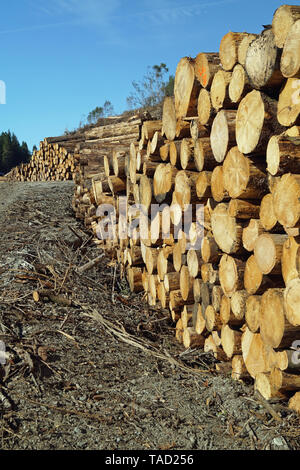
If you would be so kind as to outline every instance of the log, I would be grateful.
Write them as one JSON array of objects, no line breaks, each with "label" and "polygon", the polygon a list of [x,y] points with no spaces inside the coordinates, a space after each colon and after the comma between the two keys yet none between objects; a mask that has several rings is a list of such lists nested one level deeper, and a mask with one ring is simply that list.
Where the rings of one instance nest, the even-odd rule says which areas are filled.
[{"label": "log", "polygon": [[274,94],[274,90],[282,85],[284,78],[280,70],[280,52],[277,48],[273,32],[271,28],[269,28],[262,31],[258,37],[251,42],[247,50],[245,65],[245,69],[249,78],[249,81],[252,87],[258,89],[270,89]]},{"label": "log", "polygon": [[217,285],[214,285],[212,289],[211,302],[213,307],[216,312],[220,312],[221,310],[221,304],[223,295],[221,286]]},{"label": "log", "polygon": [[197,114],[199,121],[200,124],[203,125],[210,126],[215,116],[216,112],[211,102],[211,96],[209,91],[204,88],[202,88],[199,93],[197,105]]},{"label": "log", "polygon": [[265,345],[275,348],[281,348],[281,349],[290,347],[299,334],[299,328],[288,323],[285,317],[285,312],[283,294],[283,289],[269,289],[262,295],[261,306],[260,335]]},{"label": "log", "polygon": [[296,326],[300,326],[300,288],[299,290],[300,284],[300,278],[298,277],[288,281],[286,284],[286,287],[284,291],[284,300],[285,314],[287,319],[290,324]]},{"label": "log", "polygon": [[195,60],[189,57],[183,57],[179,62],[176,69],[175,76],[174,87],[175,107],[176,119],[197,115],[197,101],[201,86],[195,75],[195,67],[194,69]]},{"label": "log", "polygon": [[187,265],[189,273],[192,278],[196,278],[200,271],[201,266],[203,263],[203,259],[202,261],[201,255],[198,251],[191,249],[190,249],[187,254]]},{"label": "log", "polygon": [[235,259],[231,256],[224,254],[220,260],[219,269],[219,275],[220,283],[224,293],[227,297],[231,297],[237,290],[243,289],[244,283],[244,276],[245,264],[242,260]]},{"label": "log", "polygon": [[219,248],[214,238],[211,233],[210,233],[205,236],[204,236],[201,247],[201,255],[204,263],[217,263],[220,259],[222,255],[222,253]]},{"label": "log", "polygon": [[261,285],[263,279],[263,275],[258,265],[254,256],[255,255],[251,255],[246,262],[244,274],[244,284],[245,288],[249,294],[253,294],[257,292]]},{"label": "log", "polygon": [[222,110],[218,112],[213,122],[210,136],[210,140],[212,151],[216,161],[220,163],[223,161],[226,155],[230,148],[236,145],[235,129],[236,121],[236,117],[237,111],[233,110],[226,110],[222,109]]},{"label": "log", "polygon": [[242,321],[236,318],[236,317],[232,311],[231,306],[231,299],[225,295],[222,295],[221,303],[220,308],[220,319],[223,325],[227,325],[234,328],[238,328],[242,325]]},{"label": "log", "polygon": [[212,335],[211,333],[205,340],[204,347],[204,352],[210,352],[212,353],[214,358],[219,361],[224,361],[228,360],[228,359],[222,348],[216,344]]},{"label": "log", "polygon": [[263,233],[256,240],[254,246],[254,256],[256,261],[259,268],[263,274],[268,274],[272,272],[272,274],[281,274],[281,260],[283,249],[283,245],[287,239],[288,235],[277,234]]},{"label": "log", "polygon": [[279,135],[271,137],[268,143],[266,156],[267,164],[267,169],[270,174],[274,176],[280,176],[287,172],[294,173],[300,173],[300,141],[298,137],[288,137],[284,134]]},{"label": "log", "polygon": [[300,59],[299,55],[300,43],[300,18],[290,28],[285,41],[281,57],[280,65],[280,69],[283,76],[287,78],[300,78]]},{"label": "log", "polygon": [[194,158],[195,166],[198,171],[207,170],[212,170],[217,164],[211,147],[210,138],[208,137],[200,137],[195,141],[194,146]]},{"label": "log", "polygon": [[259,216],[259,225],[261,228],[261,233],[263,229],[267,231],[276,230],[276,231],[281,229],[278,226],[277,220],[274,209],[273,196],[270,192],[262,198],[260,207]]},{"label": "log", "polygon": [[298,392],[296,392],[289,400],[288,404],[288,408],[294,411],[300,415],[300,391]]},{"label": "log", "polygon": [[250,375],[249,374],[243,359],[242,355],[234,355],[232,359],[231,366],[232,364],[232,372],[231,376],[233,380],[243,380],[248,379]]},{"label": "log", "polygon": [[206,325],[206,327],[207,331],[211,332],[214,330],[220,330],[222,326],[222,323],[220,318],[220,314],[213,309],[215,308],[211,305],[208,305],[205,310],[205,314],[204,314]]},{"label": "log", "polygon": [[282,5],[278,8],[277,8],[273,16],[272,25],[272,31],[273,29],[275,43],[278,48],[283,48],[288,34],[290,29],[294,22],[300,19],[300,6],[294,5]]},{"label": "log", "polygon": [[201,288],[202,280],[198,278],[194,278],[193,281],[193,294],[195,302],[195,303],[199,303],[201,299]]},{"label": "log", "polygon": [[[247,201],[238,199],[231,199],[229,203],[228,210],[228,214],[233,217],[235,217],[239,219],[246,219],[244,220],[252,219],[252,220],[258,217],[259,216],[260,206],[256,204],[251,203]],[[242,232],[244,233],[245,228]]]},{"label": "log", "polygon": [[183,344],[185,348],[203,348],[205,339],[202,335],[197,334],[194,328],[190,327],[188,327],[184,329],[183,334]]},{"label": "log", "polygon": [[300,252],[298,240],[294,237],[289,236],[285,241],[283,245],[281,261],[281,270],[284,281],[286,286],[291,280],[300,278]]},{"label": "log", "polygon": [[[299,96],[300,88],[300,82],[298,78],[288,78],[282,90],[279,95],[278,105],[277,110],[277,118],[279,123],[283,126],[289,127],[295,125],[300,125],[300,100]],[[278,134],[280,132],[275,132]]]},{"label": "log", "polygon": [[245,320],[246,304],[246,302],[249,296],[248,292],[246,290],[242,289],[243,290],[238,290],[234,292],[231,298],[231,309],[237,321],[236,325],[242,326]]},{"label": "log", "polygon": [[287,373],[277,368],[272,368],[270,375],[270,379],[273,386],[277,391],[285,395],[291,391],[300,391],[300,375],[292,374]]},{"label": "log", "polygon": [[243,251],[242,239],[243,225],[237,222],[235,218],[230,216],[228,213],[228,206],[223,203],[219,203],[215,208],[212,213],[211,220],[212,232],[216,242],[220,249],[225,253],[229,254],[233,253],[237,254]]},{"label": "log", "polygon": [[267,348],[262,339],[260,334],[251,332],[246,326],[245,332],[244,330],[242,337],[241,342],[242,355],[248,372],[253,379],[260,373],[264,373],[269,371],[269,353]]},{"label": "log", "polygon": [[247,326],[252,333],[256,333],[258,332],[260,327],[261,305],[261,296],[257,295],[249,295],[247,299],[246,298],[245,318]]},{"label": "log", "polygon": [[227,72],[221,69],[215,75],[213,79],[211,87],[210,94],[211,103],[215,111],[217,112],[221,109],[233,109],[234,105],[231,100],[229,96],[229,85],[231,80],[232,74],[231,72]]},{"label": "log", "polygon": [[229,359],[234,355],[243,353],[242,352],[242,347],[241,343],[242,337],[242,332],[235,330],[231,329],[227,324],[222,326],[221,333],[221,340],[223,349]]},{"label": "log", "polygon": [[195,75],[202,87],[209,89],[211,85],[213,78],[215,74],[220,68],[220,59],[218,53],[199,53],[195,59]]},{"label": "log", "polygon": [[180,289],[183,300],[186,301],[189,297],[193,297],[192,290],[192,283],[191,278],[188,267],[184,264],[181,268],[180,273]]},{"label": "log", "polygon": [[162,163],[157,166],[155,172],[153,182],[153,193],[156,200],[159,203],[163,202],[166,198],[167,194],[171,190],[173,186],[175,181],[175,177],[178,171],[174,168],[173,168],[171,164],[167,163],[167,164]]},{"label": "log", "polygon": [[234,68],[232,74],[228,89],[229,97],[232,103],[239,103],[243,97],[252,90],[252,88],[249,82],[246,72],[244,68],[241,64],[237,64]]},{"label": "log", "polygon": [[166,97],[164,100],[163,106],[162,119],[162,135],[165,135],[168,140],[169,141],[173,141],[175,139],[176,133],[176,118],[174,98],[172,97]]},{"label": "log", "polygon": [[214,268],[213,264],[209,263],[203,263],[201,267],[201,275],[203,282],[215,285],[219,285],[219,274],[218,270]]},{"label": "log", "polygon": [[196,192],[197,196],[200,200],[204,198],[207,198],[211,197],[211,178],[212,172],[206,171],[201,171],[198,175],[196,181]]},{"label": "log", "polygon": [[300,214],[300,175],[294,175],[287,173],[282,176],[276,183],[273,192],[273,202],[275,215],[279,223],[285,227],[295,227],[298,222]]},{"label": "log", "polygon": [[256,200],[261,198],[268,192],[267,177],[262,164],[252,161],[241,153],[237,146],[230,149],[226,156],[223,166],[223,171],[224,185],[230,197],[242,199],[254,199]]},{"label": "log", "polygon": [[238,61],[244,68],[245,64],[247,51],[250,44],[253,40],[257,38],[258,35],[256,34],[249,34],[243,38],[239,45],[238,50]]},{"label": "log", "polygon": [[225,188],[224,184],[223,169],[223,165],[219,165],[214,168],[212,172],[211,181],[211,190],[213,199],[217,202],[221,202],[225,200],[229,199],[229,195]]},{"label": "log", "polygon": [[228,71],[233,69],[238,60],[238,49],[243,39],[249,35],[249,33],[243,32],[230,32],[223,36],[220,44],[219,53],[221,64],[224,70]]},{"label": "log", "polygon": [[253,90],[244,97],[239,104],[236,117],[236,140],[239,151],[245,154],[255,153],[257,155],[262,155],[266,151],[267,145],[271,135],[280,133],[285,130],[277,121],[278,116],[277,105],[277,101],[269,97],[263,93],[257,90]]}]

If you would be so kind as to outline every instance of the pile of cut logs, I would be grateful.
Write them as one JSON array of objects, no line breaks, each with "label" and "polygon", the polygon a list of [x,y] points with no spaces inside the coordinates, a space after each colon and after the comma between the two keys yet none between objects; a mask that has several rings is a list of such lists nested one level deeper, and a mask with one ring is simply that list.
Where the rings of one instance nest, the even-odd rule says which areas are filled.
[{"label": "pile of cut logs", "polygon": [[[222,38],[218,53],[199,53],[196,58],[184,57],[179,61],[175,76],[174,98],[169,97],[164,100],[162,121],[144,121],[139,140],[123,147],[116,146],[110,155],[97,162],[83,157],[89,151],[84,143],[76,179],[77,185],[73,203],[75,209],[95,235],[95,239],[102,248],[116,257],[125,272],[132,291],[143,292],[150,305],[168,308],[175,325],[176,337],[187,349],[199,347],[211,352],[218,361],[216,367],[220,370],[230,371],[234,379],[252,378],[255,387],[266,399],[289,396],[289,407],[300,411],[300,308],[300,7],[283,5],[274,12],[272,24],[259,34],[230,32]],[[202,205],[205,216],[200,225],[196,213],[187,213],[185,204]],[[191,249],[190,244],[201,227],[203,237],[200,248]],[[146,214],[150,222],[145,231],[141,231],[141,221]],[[166,204],[162,211],[153,211],[153,204]],[[165,226],[170,219],[171,233]]]},{"label": "pile of cut logs", "polygon": [[[75,190],[72,205],[76,214],[94,234],[95,243],[119,262],[133,292],[142,292],[150,305],[169,309],[177,340],[187,348],[201,348],[215,356],[217,369],[231,374],[237,380],[249,378],[264,398],[289,398],[289,406],[300,413],[300,131],[300,6],[283,5],[274,12],[272,23],[259,34],[230,32],[221,39],[219,53],[199,53],[195,58],[185,57],[179,61],[175,76],[174,97],[165,98],[161,120],[145,120],[135,116],[128,121],[95,128],[88,131],[73,149],[72,169],[66,171],[74,174]],[[194,244],[201,236],[201,245]]]}]

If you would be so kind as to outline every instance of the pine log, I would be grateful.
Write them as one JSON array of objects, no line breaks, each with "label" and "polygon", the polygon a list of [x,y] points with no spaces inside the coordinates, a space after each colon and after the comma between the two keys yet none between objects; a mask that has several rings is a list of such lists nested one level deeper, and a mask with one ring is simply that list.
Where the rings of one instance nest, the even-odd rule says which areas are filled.
[{"label": "pine log", "polygon": [[180,118],[197,115],[197,101],[201,86],[195,75],[195,67],[194,69],[195,60],[189,57],[183,57],[179,62],[176,69],[175,75],[174,88],[175,105],[176,119]]},{"label": "pine log", "polygon": [[290,28],[285,41],[281,57],[280,66],[281,72],[284,77],[289,78],[293,77],[300,78],[300,57],[299,53],[300,45],[300,18]]},{"label": "pine log", "polygon": [[267,152],[266,156],[267,160],[267,169],[271,175],[276,176],[280,176],[287,172],[294,173],[300,173],[300,141],[298,137],[287,137],[285,133],[277,136],[272,136],[269,141],[267,148]]},{"label": "pine log", "polygon": [[197,334],[194,328],[190,327],[188,327],[184,329],[183,334],[183,344],[185,348],[203,348],[205,339],[202,335]]},{"label": "pine log", "polygon": [[246,298],[245,318],[247,326],[252,333],[256,333],[258,332],[260,327],[261,305],[261,296],[257,295],[249,295],[247,299]]},{"label": "pine log", "polygon": [[241,340],[242,354],[247,370],[253,379],[260,373],[264,373],[269,371],[269,354],[268,349],[264,343],[259,333],[253,333],[246,327]]},{"label": "pine log", "polygon": [[229,85],[231,80],[232,74],[231,72],[227,72],[221,69],[214,76],[211,87],[210,94],[211,103],[215,111],[217,112],[221,109],[233,109],[234,105],[231,100],[229,96]]},{"label": "pine log", "polygon": [[213,285],[212,290],[211,298],[211,302],[213,307],[216,312],[220,312],[221,308],[221,303],[223,295],[221,286],[217,285]]},{"label": "pine log", "polygon": [[198,171],[206,170],[210,170],[214,169],[217,164],[211,146],[210,137],[201,137],[195,141],[194,146],[194,158],[195,166]]},{"label": "pine log", "polygon": [[226,110],[222,109],[222,110],[218,112],[213,122],[210,137],[212,151],[216,161],[220,163],[223,161],[226,155],[230,148],[236,145],[235,129],[236,123],[236,117],[237,111],[233,110]]},{"label": "pine log", "polygon": [[284,78],[280,70],[280,52],[277,48],[273,32],[271,28],[269,28],[262,31],[260,35],[250,43],[246,53],[245,67],[251,86],[257,89],[269,89],[273,91],[281,86],[284,80]]},{"label": "pine log", "polygon": [[259,224],[262,230],[270,231],[279,229],[280,230],[277,223],[277,219],[274,211],[273,196],[270,192],[262,198],[260,207],[259,216]]},{"label": "pine log", "polygon": [[286,287],[284,291],[284,298],[285,314],[287,319],[290,324],[296,326],[300,326],[300,278],[299,277],[290,280],[286,283]]},{"label": "pine log", "polygon": [[283,246],[289,235],[262,233],[256,240],[254,246],[254,256],[256,261],[259,268],[263,274],[268,274],[272,272],[272,274],[281,274],[281,259],[283,250]]},{"label": "pine log", "polygon": [[205,314],[204,314],[206,325],[206,327],[207,331],[211,332],[214,330],[220,330],[222,327],[222,323],[220,318],[220,314],[213,309],[215,308],[211,305],[208,305],[205,310]]},{"label": "pine log", "polygon": [[[277,118],[279,123],[283,126],[289,127],[295,125],[300,125],[300,99],[299,95],[300,91],[300,82],[298,78],[288,78],[283,88],[280,93],[278,102],[277,113]],[[280,132],[276,132],[277,134]]]},{"label": "pine log", "polygon": [[284,243],[283,246],[281,261],[281,270],[284,281],[286,285],[292,280],[300,277],[300,248],[299,240],[294,237],[289,236]]},{"label": "pine log", "polygon": [[221,340],[223,349],[229,359],[234,355],[243,353],[242,352],[242,347],[241,343],[242,337],[242,332],[235,330],[231,329],[227,324],[222,326],[221,333]]},{"label": "pine log", "polygon": [[239,46],[243,39],[249,35],[249,33],[243,32],[231,32],[231,31],[224,35],[221,41],[219,51],[219,55],[222,67],[226,70],[232,70],[238,60],[238,50]]},{"label": "pine log", "polygon": [[168,192],[172,189],[175,181],[175,177],[178,171],[168,163],[166,164],[161,163],[157,167],[155,171],[153,182],[153,193],[155,198],[158,203],[160,203],[164,201],[166,197]]},{"label": "pine log", "polygon": [[[238,199],[231,199],[229,203],[228,210],[228,214],[233,217],[246,220],[251,219],[253,220],[259,216],[260,206],[256,204],[251,203],[247,201]],[[242,232],[244,233],[245,228]]]},{"label": "pine log", "polygon": [[166,97],[164,100],[163,106],[162,119],[162,135],[165,135],[166,137],[169,141],[173,141],[175,139],[176,133],[176,118],[174,98],[172,97]]},{"label": "pine log", "polygon": [[223,171],[223,165],[218,165],[213,169],[211,179],[211,190],[213,199],[217,202],[221,202],[228,199],[229,195],[225,188],[224,184]]},{"label": "pine log", "polygon": [[210,233],[205,236],[204,236],[201,247],[201,255],[204,263],[217,263],[220,259],[222,255],[222,251],[220,249],[211,233]]},{"label": "pine log", "polygon": [[234,68],[232,74],[228,89],[229,97],[232,103],[239,103],[244,96],[252,90],[252,88],[249,82],[246,72],[244,68],[241,64],[237,64]]},{"label": "pine log", "polygon": [[202,88],[199,93],[197,105],[197,113],[199,121],[200,124],[203,125],[210,126],[212,123],[215,116],[216,112],[211,102],[211,96],[209,91],[204,88]]},{"label": "pine log", "polygon": [[263,165],[253,161],[243,155],[239,150],[237,146],[234,146],[227,154],[223,166],[223,171],[224,185],[230,197],[242,199],[259,199],[265,195],[268,191],[267,178]]},{"label": "pine log", "polygon": [[213,78],[215,74],[220,68],[220,59],[218,53],[199,53],[195,59],[195,75],[202,87],[209,89],[211,85]]},{"label": "pine log", "polygon": [[277,119],[278,115],[277,106],[277,102],[261,92],[253,90],[244,97],[239,104],[236,119],[236,137],[237,145],[240,151],[245,154],[254,153],[259,156],[263,155],[267,147],[268,142],[272,134],[278,134],[286,130],[281,126],[279,125]]},{"label": "pine log", "polygon": [[242,260],[235,259],[231,256],[224,254],[220,260],[219,269],[219,277],[221,286],[225,295],[230,297],[238,290],[243,289],[244,283],[243,281],[244,277],[245,264]]},{"label": "pine log", "polygon": [[281,224],[285,227],[295,227],[298,222],[300,214],[300,175],[294,175],[287,173],[282,176],[276,183],[273,192],[273,199],[274,209],[275,215],[280,224]]},{"label": "pine log", "polygon": [[272,24],[272,28],[274,35],[275,43],[278,48],[283,48],[288,34],[290,29],[294,22],[300,19],[300,6],[294,5],[281,5],[275,12],[273,16]]},{"label": "pine log", "polygon": [[225,253],[229,254],[233,253],[237,254],[243,251],[242,239],[243,225],[237,222],[235,218],[230,216],[228,213],[228,206],[223,203],[219,203],[215,208],[212,213],[211,220],[212,232],[216,242],[220,249]]},{"label": "pine log", "polygon": [[288,408],[294,411],[300,415],[300,391],[298,392],[296,392],[289,400],[288,404]]},{"label": "pine log", "polygon": [[238,61],[244,68],[245,64],[247,51],[250,44],[253,40],[257,38],[258,35],[256,34],[249,34],[243,38],[239,45],[238,50]]},{"label": "pine log", "polygon": [[273,348],[287,348],[291,346],[294,340],[296,340],[299,335],[299,327],[289,324],[285,317],[285,312],[283,294],[283,289],[269,289],[262,295],[261,308],[260,334],[264,344]]},{"label": "pine log", "polygon": [[234,355],[232,359],[231,366],[232,364],[232,372],[231,376],[233,380],[244,380],[248,378],[249,378],[250,374],[248,372],[242,356],[243,355]]}]

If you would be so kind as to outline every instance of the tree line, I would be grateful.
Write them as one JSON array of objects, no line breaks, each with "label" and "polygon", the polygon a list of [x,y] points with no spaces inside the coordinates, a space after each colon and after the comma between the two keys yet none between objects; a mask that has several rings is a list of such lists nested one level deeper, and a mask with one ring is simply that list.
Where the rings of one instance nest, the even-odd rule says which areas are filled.
[{"label": "tree line", "polygon": [[21,144],[15,134],[10,131],[3,132],[0,136],[0,173],[6,173],[10,171],[14,167],[22,163],[27,163],[30,161],[31,155],[28,149],[27,143],[23,141]]},{"label": "tree line", "polygon": [[[151,108],[161,104],[166,96],[173,96],[174,92],[174,75],[168,74],[169,70],[165,63],[161,63],[158,65],[149,66],[141,81],[133,81],[132,84],[133,89],[129,96],[126,99],[129,110],[138,109],[148,110]],[[114,109],[112,103],[107,99],[102,106],[98,106],[88,114],[86,120],[87,124],[96,124],[98,120],[114,114]]]}]

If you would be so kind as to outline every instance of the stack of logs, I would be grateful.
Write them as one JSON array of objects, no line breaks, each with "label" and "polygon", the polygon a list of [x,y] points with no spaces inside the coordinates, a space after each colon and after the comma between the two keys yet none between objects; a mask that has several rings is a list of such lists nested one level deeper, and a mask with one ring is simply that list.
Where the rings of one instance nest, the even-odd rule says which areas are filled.
[{"label": "stack of logs", "polygon": [[74,150],[76,145],[83,137],[75,136],[73,134],[57,137],[49,137],[40,142],[40,146],[39,150],[35,150],[32,155],[30,162],[26,164],[24,163],[14,168],[5,176],[8,181],[63,181],[72,180],[75,171]]},{"label": "stack of logs", "polygon": [[[184,57],[178,62],[175,78],[174,99],[169,97],[164,100],[162,120],[143,122],[140,140],[116,149],[88,174],[77,175],[77,193],[74,197],[74,206],[94,233],[98,244],[117,258],[126,273],[132,291],[143,292],[150,305],[168,308],[175,325],[176,337],[187,349],[199,347],[211,352],[218,361],[216,367],[230,372],[234,379],[253,378],[256,389],[267,399],[290,396],[289,407],[300,411],[300,354],[297,350],[300,345],[300,90],[300,6],[282,5],[274,14],[271,27],[267,27],[259,34],[230,32],[221,39],[219,53],[199,53],[196,58]],[[188,230],[182,230],[185,204],[203,204],[205,217],[201,224],[204,237],[199,249],[190,249],[188,243],[196,237],[199,226],[194,213],[186,223]],[[138,236],[137,220],[141,214],[150,216],[154,204],[167,204],[162,212],[152,212],[150,231]],[[108,219],[117,223],[107,239],[104,226]],[[89,187],[83,188],[82,180],[97,171],[90,179]],[[124,228],[124,203],[127,210],[125,221],[130,227],[130,235]],[[170,235],[164,224],[170,214],[171,221]],[[90,166],[81,158],[81,171]],[[132,210],[133,203],[142,205],[139,209]],[[109,204],[105,214],[102,204]]]}]

